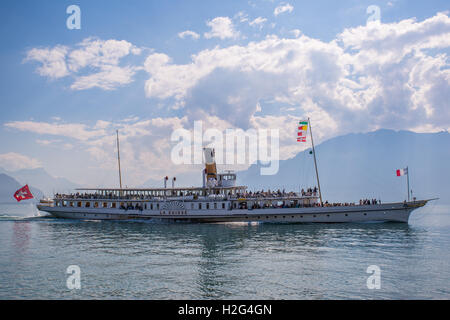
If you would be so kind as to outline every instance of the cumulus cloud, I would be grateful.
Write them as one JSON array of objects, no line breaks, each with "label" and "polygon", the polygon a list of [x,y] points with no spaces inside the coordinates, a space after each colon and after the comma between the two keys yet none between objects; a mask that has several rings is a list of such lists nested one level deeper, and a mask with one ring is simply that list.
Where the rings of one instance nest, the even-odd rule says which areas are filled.
[{"label": "cumulus cloud", "polygon": [[41,66],[36,69],[36,71],[39,75],[47,77],[54,79],[61,78],[70,75],[66,63],[66,57],[68,50],[68,48],[64,46],[57,46],[53,48],[34,48],[28,51],[24,62],[37,61],[41,63]]},{"label": "cumulus cloud", "polygon": [[[222,48],[218,47],[201,51],[192,56],[192,61],[186,64],[174,64],[169,56],[162,53],[154,53],[147,58],[145,69],[150,75],[145,87],[147,96],[163,99],[175,98],[190,120],[216,116],[235,126],[248,128],[258,106],[283,104],[294,107],[298,116],[316,114],[319,122],[327,120],[335,124],[329,134],[345,133],[342,128],[365,131],[385,127],[400,129],[411,129],[416,127],[418,122],[434,124],[436,129],[449,129],[450,118],[448,101],[450,74],[448,57],[444,51],[438,51],[450,47],[450,18],[444,14],[438,14],[421,22],[411,19],[389,24],[371,24],[345,30],[332,41],[326,42],[295,32],[295,39],[286,39],[270,36],[262,41]],[[319,124],[319,135],[321,126],[329,130],[329,126]]]},{"label": "cumulus cloud", "polygon": [[191,38],[196,40],[200,38],[200,36],[199,34],[195,32],[190,30],[188,30],[178,33],[178,35],[181,39],[185,39],[187,37],[191,37]]},{"label": "cumulus cloud", "polygon": [[41,66],[37,68],[37,72],[41,75],[51,78],[59,78],[71,75],[76,79],[70,87],[74,90],[83,90],[97,87],[106,90],[111,90],[115,88],[132,82],[134,74],[139,68],[131,66],[119,66],[120,60],[129,55],[137,55],[141,54],[141,49],[124,40],[103,40],[95,38],[87,38],[73,48],[59,45],[51,49],[42,49],[34,48],[28,51],[25,61],[36,61],[41,63]]},{"label": "cumulus cloud", "polygon": [[273,14],[276,16],[285,12],[291,13],[294,9],[294,7],[288,3],[285,4],[282,4],[276,7],[274,10]]},{"label": "cumulus cloud", "polygon": [[10,171],[14,171],[22,169],[33,169],[37,168],[42,167],[41,163],[38,159],[32,158],[18,153],[12,152],[0,154],[0,167],[4,168]]},{"label": "cumulus cloud", "polygon": [[230,38],[234,39],[239,37],[239,32],[235,30],[232,21],[229,17],[217,17],[205,23],[212,29],[208,32],[204,33],[205,38],[209,39],[212,38],[216,38],[225,39]]}]

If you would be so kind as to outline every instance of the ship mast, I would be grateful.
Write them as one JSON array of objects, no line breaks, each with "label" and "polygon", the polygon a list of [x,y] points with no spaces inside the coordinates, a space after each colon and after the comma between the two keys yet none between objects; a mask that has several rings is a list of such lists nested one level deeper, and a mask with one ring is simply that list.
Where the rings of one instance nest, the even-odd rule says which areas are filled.
[{"label": "ship mast", "polygon": [[313,140],[312,129],[311,125],[310,118],[308,118],[308,122],[310,131],[311,138],[312,150],[314,158],[315,169],[317,181],[319,193],[320,201],[322,207],[323,205],[322,196],[321,191],[319,178],[315,152],[314,144]]},{"label": "ship mast", "polygon": [[119,176],[120,188],[121,190],[122,188],[122,184],[121,171],[120,160],[120,156],[119,139],[118,130],[116,130],[117,138],[117,143],[118,159]]}]

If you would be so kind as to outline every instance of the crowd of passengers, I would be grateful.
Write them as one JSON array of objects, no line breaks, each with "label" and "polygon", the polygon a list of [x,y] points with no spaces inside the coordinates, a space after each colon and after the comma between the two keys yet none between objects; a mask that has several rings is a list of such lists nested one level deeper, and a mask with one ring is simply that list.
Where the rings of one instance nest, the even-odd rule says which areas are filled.
[{"label": "crowd of passengers", "polygon": [[[91,193],[59,194],[55,194],[55,199],[80,199],[95,200],[97,199],[144,200],[156,198],[148,195],[130,195],[118,196],[111,193],[106,195],[97,193]],[[241,193],[237,193],[233,196],[230,191],[228,195],[231,198],[262,199],[267,198],[285,198],[296,197],[299,195],[294,192],[286,192],[282,190],[273,191],[269,190],[265,191],[264,190],[252,192],[252,191]],[[288,208],[297,207],[316,207],[323,206],[318,202],[311,204],[300,204],[294,205],[294,203],[288,202],[282,202],[284,203],[278,207]],[[327,201],[323,203],[324,207],[349,206],[353,206],[356,204],[347,202],[343,203],[338,202],[330,203]],[[307,190],[301,189],[301,196],[317,196],[317,187],[312,188],[307,188]],[[361,199],[358,205],[372,205],[381,204],[381,200],[373,199]],[[121,206],[121,208],[126,210],[131,209],[143,210],[142,205],[136,204],[134,207],[130,202],[125,206]],[[252,206],[253,209],[269,207],[274,207],[270,202],[263,205],[256,202]],[[193,195],[193,192],[187,192],[186,195]]]},{"label": "crowd of passengers", "polygon": [[[145,200],[158,198],[163,196],[153,196],[141,194],[142,195],[134,195],[130,194],[118,196],[118,195],[111,193],[106,194],[94,193],[86,193],[64,194],[55,194],[55,198],[60,199],[84,199],[89,200],[112,199],[139,200]],[[299,195],[294,192],[287,192],[284,190],[271,191],[270,189],[267,191],[258,191],[252,192],[252,191],[240,193],[239,192],[233,195],[230,191],[227,195],[230,198],[254,198],[295,197]],[[307,196],[316,195],[317,189],[308,188],[306,193],[302,188],[302,196]],[[184,193],[180,192],[179,196],[197,196],[193,192],[189,191]],[[219,194],[218,192],[215,194]]]},{"label": "crowd of passengers", "polygon": [[372,205],[381,204],[381,200],[373,199],[361,199],[359,202],[360,205]]}]

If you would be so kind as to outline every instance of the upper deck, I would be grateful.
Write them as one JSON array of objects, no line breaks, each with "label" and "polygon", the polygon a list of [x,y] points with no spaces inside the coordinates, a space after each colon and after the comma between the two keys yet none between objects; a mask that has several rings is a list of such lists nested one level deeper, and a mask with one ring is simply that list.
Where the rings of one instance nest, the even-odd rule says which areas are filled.
[{"label": "upper deck", "polygon": [[317,199],[317,192],[308,192],[300,194],[295,192],[275,191],[265,191],[247,192],[247,186],[234,186],[232,187],[213,187],[209,188],[197,187],[181,188],[183,187],[173,188],[82,188],[76,189],[77,193],[69,194],[55,194],[54,200],[96,200],[153,201],[181,200],[186,201],[201,201],[214,199],[214,201],[227,200],[273,200],[296,199]]}]

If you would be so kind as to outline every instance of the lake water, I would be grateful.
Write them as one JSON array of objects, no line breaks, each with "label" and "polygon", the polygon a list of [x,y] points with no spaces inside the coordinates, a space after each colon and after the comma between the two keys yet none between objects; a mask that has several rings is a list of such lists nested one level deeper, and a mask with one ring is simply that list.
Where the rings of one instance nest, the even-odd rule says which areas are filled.
[{"label": "lake water", "polygon": [[[450,299],[450,209],[432,202],[427,207],[414,211],[408,224],[389,223],[371,224],[260,224],[256,225],[236,224],[197,224],[66,220],[40,216],[31,204],[0,204],[0,299]],[[69,289],[65,283],[70,275],[65,272],[70,265],[79,266],[81,289]],[[369,265],[380,267],[380,289],[368,289],[367,280],[371,274],[366,272]]]}]

